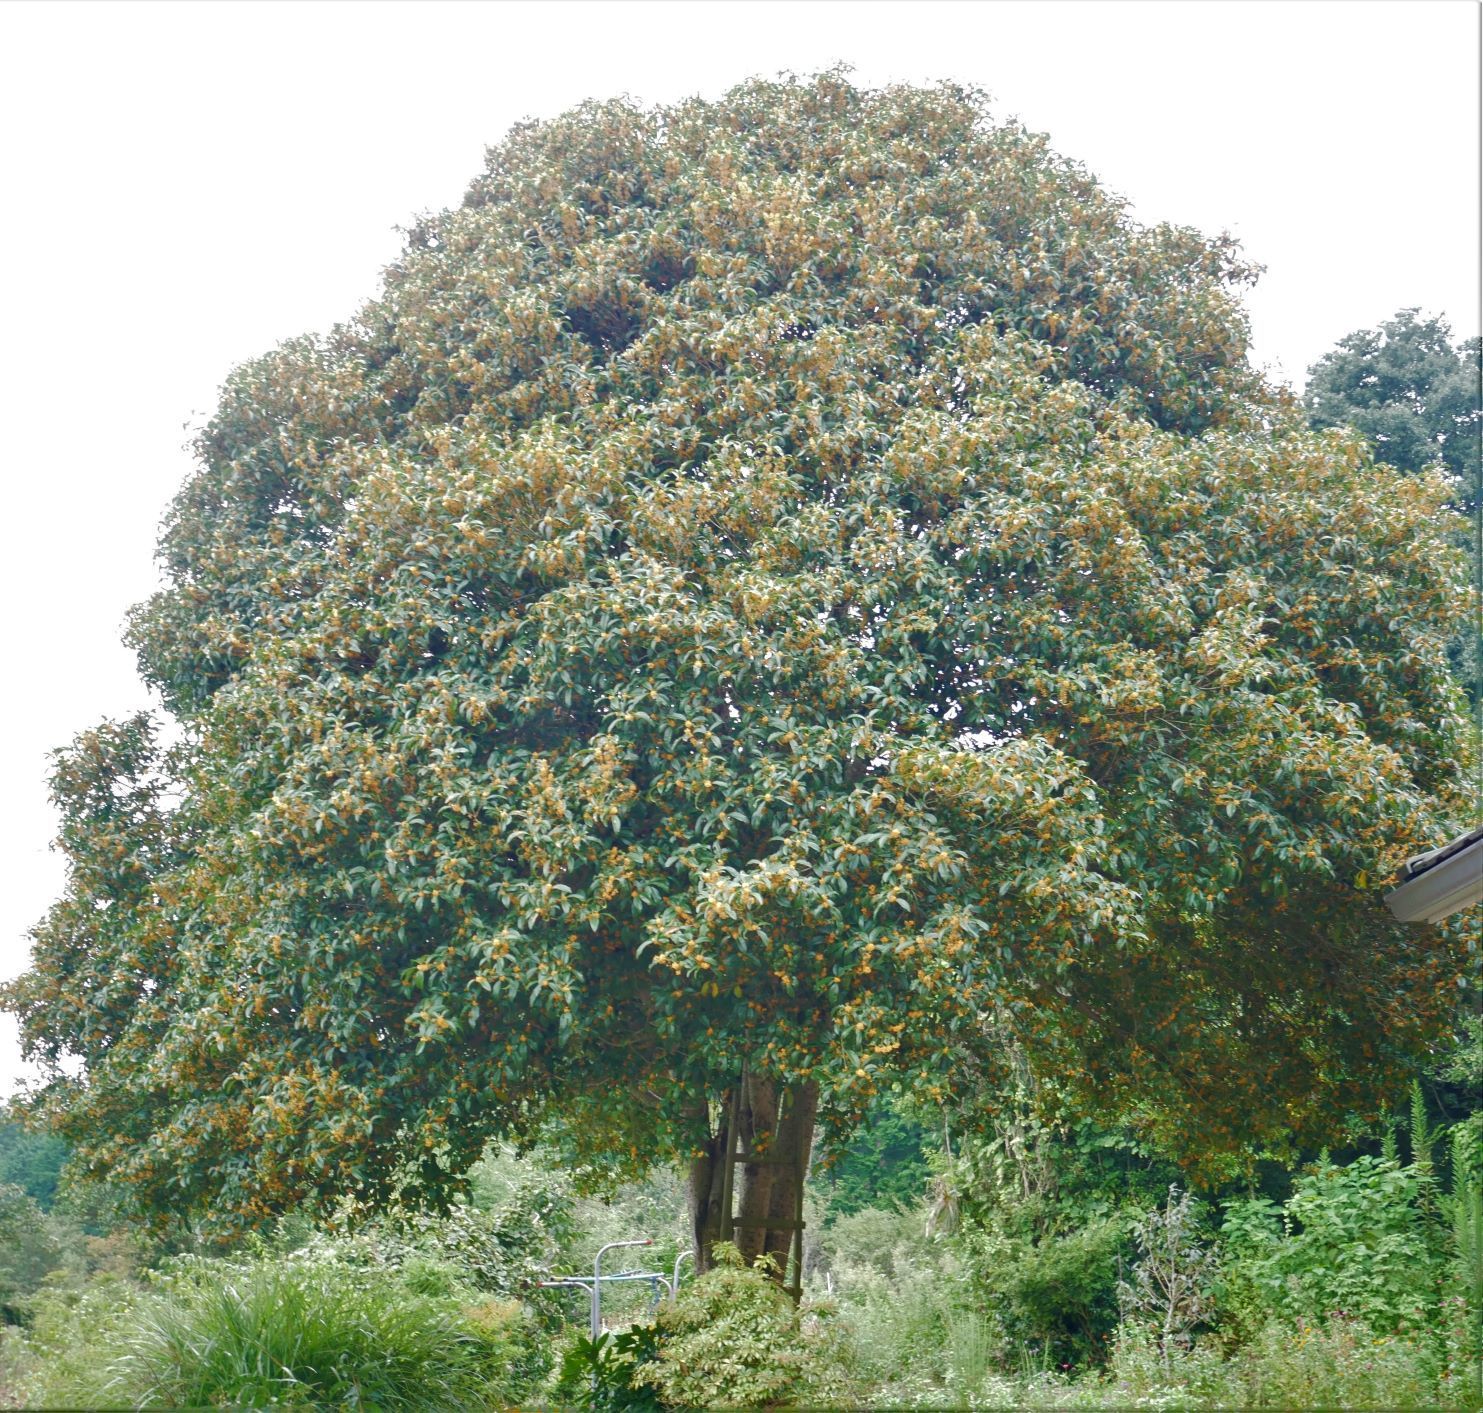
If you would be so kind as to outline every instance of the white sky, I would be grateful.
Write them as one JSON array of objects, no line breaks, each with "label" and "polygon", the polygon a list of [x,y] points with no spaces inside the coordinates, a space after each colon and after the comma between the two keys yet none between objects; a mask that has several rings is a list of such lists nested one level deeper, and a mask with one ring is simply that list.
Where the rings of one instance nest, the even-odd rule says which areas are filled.
[{"label": "white sky", "polygon": [[[62,886],[43,780],[47,752],[98,720],[149,704],[118,635],[127,607],[152,590],[155,526],[190,465],[183,429],[207,413],[227,369],[287,337],[345,319],[372,293],[412,214],[456,203],[491,144],[517,120],[623,92],[648,103],[718,93],[748,76],[852,64],[859,84],[948,78],[974,83],[1133,203],[1136,216],[1234,232],[1268,272],[1250,300],[1258,360],[1292,382],[1341,336],[1413,305],[1447,317],[1459,337],[1479,332],[1478,7],[1469,0],[1191,0],[1030,3],[674,1],[663,3],[24,3],[0,3],[0,267],[8,270],[0,370],[1,448],[11,528],[2,573],[9,688],[1,744],[0,978],[24,968],[27,932]],[[0,1096],[20,1072],[13,1025],[0,1019]]]}]

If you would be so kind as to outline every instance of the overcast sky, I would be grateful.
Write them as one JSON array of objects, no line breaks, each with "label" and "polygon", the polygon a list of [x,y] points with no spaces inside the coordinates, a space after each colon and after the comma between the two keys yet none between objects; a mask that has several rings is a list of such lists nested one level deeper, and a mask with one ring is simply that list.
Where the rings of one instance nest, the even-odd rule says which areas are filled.
[{"label": "overcast sky", "polygon": [[[47,752],[98,720],[150,704],[118,635],[127,608],[154,587],[152,549],[159,516],[192,465],[182,446],[230,367],[285,338],[347,318],[371,294],[413,214],[455,203],[492,144],[516,121],[622,92],[647,103],[718,93],[748,76],[852,64],[858,84],[947,78],[974,84],[1130,200],[1137,218],[1232,232],[1267,273],[1250,299],[1258,361],[1292,383],[1341,336],[1413,305],[1448,318],[1459,337],[1478,332],[1478,7],[1470,0],[1270,0],[1061,3],[796,2],[544,3],[11,3],[0,4],[0,255],[8,273],[0,370],[9,547],[1,562],[6,622],[0,975],[24,968],[27,932],[62,885],[44,784]],[[0,1096],[19,1072],[14,1028],[0,1020]]]}]

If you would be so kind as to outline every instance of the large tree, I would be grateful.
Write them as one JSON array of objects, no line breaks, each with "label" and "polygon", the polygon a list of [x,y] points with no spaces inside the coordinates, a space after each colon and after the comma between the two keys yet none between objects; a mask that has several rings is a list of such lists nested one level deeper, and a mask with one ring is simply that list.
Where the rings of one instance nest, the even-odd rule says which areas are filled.
[{"label": "large tree", "polygon": [[[1366,1106],[1447,1017],[1457,952],[1440,931],[1391,923],[1376,891],[1398,859],[1450,831],[1459,811],[1461,716],[1442,653],[1462,560],[1447,542],[1442,478],[1398,478],[1348,432],[1317,433],[1249,371],[1234,251],[1181,228],[1142,228],[1082,170],[956,87],[861,92],[829,74],[651,112],[612,102],[518,129],[491,153],[460,208],[419,224],[378,299],[332,337],[291,342],[231,376],[161,541],[169,584],[133,620],[141,664],[180,723],[181,744],[164,753],[146,720],[101,726],[60,757],[55,777],[73,883],[36,935],[34,968],[9,991],[33,1056],[57,1067],[38,1103],[91,1171],[123,1183],[146,1209],[210,1208],[222,1222],[260,1221],[290,1202],[443,1190],[490,1138],[560,1125],[586,1155],[620,1172],[666,1156],[689,1159],[701,1258],[718,1222],[720,1123],[734,1101],[748,1146],[805,1153],[817,1116],[844,1133],[890,1079],[943,1095],[955,1057],[1028,1057],[1063,1104],[1128,1116],[1189,1152],[1325,1135],[1340,1111]],[[748,1246],[782,1249],[795,1195],[788,1165],[748,1164],[739,1189]]]}]

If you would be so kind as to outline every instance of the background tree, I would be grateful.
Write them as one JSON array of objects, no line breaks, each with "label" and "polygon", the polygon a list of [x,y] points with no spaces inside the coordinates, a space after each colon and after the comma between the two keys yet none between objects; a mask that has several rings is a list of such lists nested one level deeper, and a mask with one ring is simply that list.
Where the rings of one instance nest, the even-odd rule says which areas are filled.
[{"label": "background tree", "polygon": [[829,1155],[830,1161],[819,1168],[818,1187],[831,1219],[869,1208],[906,1210],[915,1206],[927,1190],[932,1176],[927,1154],[940,1146],[940,1138],[921,1121],[922,1115],[895,1095],[885,1095],[870,1107],[859,1130],[852,1134],[847,1147]]},{"label": "background tree", "polygon": [[4,1110],[0,1108],[0,1183],[18,1186],[44,1210],[50,1209],[56,1197],[66,1150],[65,1145],[52,1135],[27,1131],[19,1122],[6,1120]]},{"label": "background tree", "polygon": [[1419,472],[1440,465],[1455,483],[1455,504],[1466,514],[1476,516],[1480,503],[1480,469],[1483,465],[1483,393],[1479,338],[1453,344],[1450,326],[1441,318],[1421,319],[1418,308],[1403,309],[1377,329],[1354,331],[1309,369],[1303,400],[1316,427],[1350,426],[1361,432],[1375,449],[1378,458],[1404,471]]},{"label": "background tree", "polygon": [[[1443,648],[1462,568],[1443,521],[1446,482],[1378,468],[1353,434],[1312,431],[1250,373],[1232,248],[1178,228],[1139,229],[1087,174],[956,87],[862,92],[831,74],[653,112],[607,103],[513,131],[456,210],[421,222],[378,299],[326,340],[296,340],[232,374],[161,541],[169,586],[135,615],[131,638],[184,733],[167,757],[143,720],[100,727],[60,757],[54,781],[73,878],[7,1001],[54,1080],[36,1102],[91,1174],[122,1182],[146,1211],[205,1210],[220,1224],[259,1222],[291,1202],[446,1192],[489,1139],[562,1126],[579,1153],[617,1173],[666,1157],[689,1158],[701,1259],[719,1222],[720,1118],[735,1098],[749,1146],[806,1154],[816,1116],[843,1135],[891,1081],[941,1099],[954,1063],[1026,1057],[1064,1108],[1116,1114],[1186,1150],[1315,1139],[1347,1108],[1371,1106],[1442,1022],[1458,961],[1443,932],[1394,925],[1373,893],[1399,859],[1453,826],[1465,751]],[[753,1163],[742,1176],[743,1249],[785,1250],[794,1170]]]}]

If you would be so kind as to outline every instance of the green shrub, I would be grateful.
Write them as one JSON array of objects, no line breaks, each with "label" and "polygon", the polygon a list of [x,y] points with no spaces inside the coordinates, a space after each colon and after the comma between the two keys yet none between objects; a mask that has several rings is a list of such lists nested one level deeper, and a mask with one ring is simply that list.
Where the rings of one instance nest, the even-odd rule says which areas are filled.
[{"label": "green shrub", "polygon": [[1294,1327],[1270,1323],[1230,1362],[1225,1401],[1236,1406],[1259,1408],[1359,1408],[1416,1409],[1438,1407],[1440,1370],[1432,1342],[1420,1337],[1375,1333],[1362,1322],[1339,1315],[1322,1326],[1301,1321]]},{"label": "green shrub", "polygon": [[1102,1359],[1118,1322],[1119,1259],[1128,1256],[1127,1221],[1110,1216],[1089,1220],[1081,1227],[1033,1240],[990,1227],[966,1226],[959,1239],[972,1268],[984,1307],[992,1311],[1008,1347],[1021,1348],[1057,1367],[1075,1367]]},{"label": "green shrub", "polygon": [[305,1261],[322,1260],[367,1271],[402,1284],[418,1295],[478,1301],[491,1296],[522,1300],[551,1332],[559,1328],[570,1306],[560,1293],[536,1288],[532,1282],[559,1261],[572,1234],[572,1197],[564,1179],[532,1163],[497,1154],[482,1164],[471,1200],[457,1202],[444,1212],[397,1206],[368,1220],[360,1218],[342,1230],[330,1231],[298,1211],[282,1217],[270,1237],[249,1237],[242,1249],[255,1255]]},{"label": "green shrub", "polygon": [[26,1317],[24,1297],[34,1291],[43,1276],[57,1265],[59,1256],[44,1223],[43,1215],[35,1200],[14,1184],[0,1184],[0,1325],[23,1323]]},{"label": "green shrub", "polygon": [[561,1180],[532,1168],[524,1181],[515,1184],[498,1205],[486,1208],[466,1202],[440,1213],[410,1209],[394,1212],[363,1227],[358,1235],[371,1260],[397,1267],[413,1261],[429,1259],[459,1268],[467,1282],[481,1291],[508,1296],[518,1293],[534,1270],[555,1260],[571,1236],[572,1196]]},{"label": "green shrub", "polygon": [[849,1341],[851,1365],[868,1381],[884,1390],[882,1402],[906,1403],[905,1388],[953,1388],[958,1363],[976,1365],[980,1356],[974,1342],[980,1336],[997,1350],[997,1334],[975,1312],[956,1303],[963,1293],[961,1283],[930,1267],[902,1267],[893,1279],[868,1268],[844,1268],[841,1274],[839,1324]]},{"label": "green shrub", "polygon": [[759,1269],[746,1269],[733,1246],[717,1244],[718,1266],[682,1287],[676,1298],[662,1307],[655,1321],[658,1337],[658,1358],[635,1368],[634,1383],[654,1390],[663,1404],[680,1408],[751,1407],[775,1404],[845,1406],[855,1403],[855,1391],[838,1331],[824,1310],[797,1312],[785,1294]]},{"label": "green shrub", "polygon": [[416,1295],[437,1298],[452,1298],[469,1290],[467,1274],[464,1268],[450,1261],[425,1256],[418,1254],[404,1261],[396,1274],[401,1284]]},{"label": "green shrub", "polygon": [[1271,1313],[1290,1322],[1321,1323],[1335,1314],[1357,1319],[1384,1335],[1428,1323],[1434,1307],[1444,1264],[1440,1232],[1424,1204],[1432,1179],[1414,1166],[1402,1168],[1393,1158],[1363,1156],[1344,1166],[1328,1164],[1299,1178],[1285,1208],[1261,1198],[1228,1204],[1223,1230],[1228,1249],[1223,1272],[1224,1302],[1229,1312],[1249,1328],[1259,1327]]},{"label": "green shrub", "polygon": [[236,1264],[195,1258],[179,1262],[150,1288],[109,1306],[91,1296],[38,1336],[49,1355],[37,1397],[43,1405],[160,1407],[277,1404],[463,1410],[509,1401],[523,1394],[540,1372],[517,1308],[461,1307],[457,1299],[419,1295],[405,1284],[322,1257],[271,1259]]},{"label": "green shrub", "polygon": [[822,1240],[841,1306],[839,1322],[850,1338],[856,1368],[878,1388],[881,1401],[909,1405],[923,1398],[960,1398],[981,1384],[990,1369],[1065,1368],[1102,1356],[1117,1324],[1119,1255],[1126,1252],[1126,1222],[1108,1217],[1089,1221],[1085,1227],[1039,1238],[1010,1231],[990,1213],[991,1226],[971,1216],[950,1241],[929,1241],[922,1237],[922,1217],[867,1210],[834,1223]]},{"label": "green shrub", "polygon": [[924,1237],[922,1212],[865,1208],[831,1220],[821,1235],[819,1259],[822,1268],[841,1273],[868,1269],[893,1278],[933,1261],[942,1248]]},{"label": "green shrub", "polygon": [[553,1393],[560,1406],[592,1410],[596,1413],[658,1413],[662,1406],[654,1390],[638,1380],[638,1370],[658,1359],[660,1333],[655,1325],[637,1325],[618,1333],[604,1331],[595,1339],[577,1333],[563,1352]]},{"label": "green shrub", "polygon": [[485,1362],[496,1371],[492,1381],[492,1390],[507,1398],[528,1397],[549,1372],[553,1361],[549,1335],[528,1305],[518,1300],[487,1299],[459,1309],[463,1319],[483,1341]]},{"label": "green shrub", "polygon": [[1269,1323],[1233,1358],[1224,1359],[1216,1342],[1204,1337],[1186,1349],[1164,1347],[1149,1331],[1133,1327],[1120,1328],[1106,1370],[1073,1380],[1061,1374],[1043,1372],[1016,1379],[991,1375],[962,1402],[975,1409],[1155,1409],[1170,1410],[1356,1408],[1412,1409],[1477,1408],[1439,1376],[1435,1356],[1425,1341],[1373,1334],[1359,1322],[1337,1318],[1326,1327]]}]

